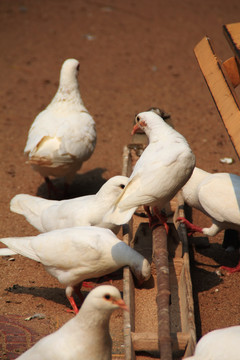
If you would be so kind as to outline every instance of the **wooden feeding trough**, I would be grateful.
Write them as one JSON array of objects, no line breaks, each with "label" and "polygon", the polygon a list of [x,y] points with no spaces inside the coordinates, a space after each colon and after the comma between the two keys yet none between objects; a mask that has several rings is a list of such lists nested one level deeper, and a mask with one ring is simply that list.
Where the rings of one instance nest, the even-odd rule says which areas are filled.
[{"label": "wooden feeding trough", "polygon": [[[171,202],[167,210],[168,216],[169,233],[167,235],[164,227],[156,227],[152,232],[149,228],[148,219],[141,216],[141,207],[124,230],[123,240],[145,256],[151,264],[152,270],[152,278],[141,288],[135,287],[133,277],[128,267],[124,268],[123,277],[123,287],[124,299],[130,309],[130,313],[124,312],[124,338],[125,360],[133,360],[145,354],[162,360],[179,359],[192,355],[195,347],[196,339],[194,315],[194,308],[192,294],[192,286],[190,274],[188,244],[185,225],[176,222],[177,216],[184,216],[183,202],[180,192]],[[136,161],[144,149],[145,145],[134,143],[124,147],[123,160],[123,175],[129,176]]]}]

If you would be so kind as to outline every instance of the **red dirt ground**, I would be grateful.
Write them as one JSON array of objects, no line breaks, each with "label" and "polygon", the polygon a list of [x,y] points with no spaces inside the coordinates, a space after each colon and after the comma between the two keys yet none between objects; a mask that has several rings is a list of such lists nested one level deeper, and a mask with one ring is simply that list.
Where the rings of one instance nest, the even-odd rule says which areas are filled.
[{"label": "red dirt ground", "polygon": [[[106,179],[122,172],[122,149],[131,139],[130,133],[135,114],[154,106],[162,108],[171,114],[176,129],[186,137],[197,158],[197,166],[211,172],[232,172],[240,175],[239,161],[219,116],[196,61],[193,50],[195,45],[206,35],[213,39],[217,53],[223,61],[233,55],[222,33],[222,25],[240,21],[240,0],[219,1],[213,0],[197,2],[192,0],[180,1],[146,0],[114,1],[52,0],[2,0],[0,4],[0,36],[1,52],[0,61],[1,77],[0,134],[1,158],[0,219],[1,237],[33,235],[38,233],[20,216],[9,212],[9,202],[16,193],[25,193],[47,197],[47,190],[42,178],[26,164],[23,152],[29,127],[37,114],[49,103],[57,88],[61,64],[67,58],[74,57],[80,61],[80,73],[79,80],[82,97],[86,106],[95,119],[98,135],[96,150],[90,160],[80,170],[70,190],[70,197],[96,192]],[[47,274],[39,263],[17,256],[15,261],[9,261],[5,258],[0,259],[0,337],[2,345],[0,352],[4,359],[13,359],[39,338],[55,330],[73,316],[62,310],[68,305],[63,289],[58,282]],[[210,240],[210,247],[206,249],[192,248],[192,273],[198,338],[211,330],[240,323],[239,273],[228,276],[218,276],[215,271],[221,264],[233,266],[238,260],[238,253],[227,255],[221,246],[223,233]],[[20,339],[18,351],[10,352],[14,322],[28,329],[22,336],[27,336],[27,341]],[[211,223],[205,216],[193,211],[194,224],[203,225]],[[41,320],[35,319],[26,323],[23,319],[35,313],[43,313],[46,317]],[[234,157],[235,162],[231,165],[220,163],[220,158]],[[62,188],[62,181],[57,181],[58,186]]]}]

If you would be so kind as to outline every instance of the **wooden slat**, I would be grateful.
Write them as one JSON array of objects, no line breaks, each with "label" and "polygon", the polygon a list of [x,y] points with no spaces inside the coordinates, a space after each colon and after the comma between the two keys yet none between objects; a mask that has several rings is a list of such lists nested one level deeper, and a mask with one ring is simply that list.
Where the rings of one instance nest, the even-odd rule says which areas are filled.
[{"label": "wooden slat", "polygon": [[223,62],[223,65],[229,77],[234,88],[238,86],[240,83],[240,66],[237,62],[236,57],[232,57]]},{"label": "wooden slat", "polygon": [[226,71],[217,57],[209,38],[205,36],[197,45],[194,50],[195,54],[204,77],[214,100],[217,108],[232,142],[238,156],[240,159],[240,104]]},{"label": "wooden slat", "polygon": [[[132,340],[135,351],[141,351],[158,352],[158,338],[157,333],[146,332],[142,333],[134,333],[134,332],[130,335],[132,336]],[[172,333],[171,336],[171,340],[173,352],[184,352],[187,346],[190,337],[190,333],[177,332],[179,333]]]},{"label": "wooden slat", "polygon": [[240,66],[240,22],[237,23],[229,24],[223,26],[223,31],[234,53],[239,64]]}]

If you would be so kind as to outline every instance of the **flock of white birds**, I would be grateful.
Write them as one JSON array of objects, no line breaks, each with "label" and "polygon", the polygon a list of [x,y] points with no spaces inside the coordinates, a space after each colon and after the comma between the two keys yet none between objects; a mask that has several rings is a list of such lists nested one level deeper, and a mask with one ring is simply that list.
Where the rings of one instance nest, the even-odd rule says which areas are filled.
[{"label": "flock of white birds", "polygon": [[[140,284],[151,277],[151,266],[143,256],[120,240],[116,236],[121,226],[130,220],[138,206],[144,206],[151,222],[153,216],[166,226],[166,218],[159,212],[176,194],[181,189],[186,203],[192,207],[197,208],[212,219],[212,226],[208,228],[200,228],[181,218],[191,232],[199,231],[212,237],[225,228],[240,231],[240,177],[231,173],[211,174],[195,167],[195,157],[185,138],[168,124],[155,111],[145,111],[136,115],[133,133],[139,128],[146,133],[149,143],[136,164],[130,177],[118,176],[109,179],[96,194],[62,201],[50,200],[25,194],[18,194],[11,201],[10,210],[21,215],[42,234],[20,238],[14,237],[0,239],[8,247],[0,249],[1,255],[20,254],[43,264],[46,270],[66,287],[66,295],[76,315],[57,331],[43,338],[18,358],[23,360],[72,359],[109,360],[112,356],[109,322],[111,314],[117,308],[128,309],[116,287],[103,285],[91,290],[79,310],[72,295],[74,290],[82,300],[81,287],[84,280],[100,277],[128,265]],[[96,144],[96,135],[95,122],[84,105],[79,91],[78,80],[79,62],[74,59],[67,59],[62,65],[59,87],[52,101],[35,119],[29,130],[25,153],[31,166],[43,176],[47,184],[50,194],[55,189],[49,177],[65,177],[65,191],[83,163],[92,155]],[[191,359],[200,360],[211,360],[239,359],[238,347],[240,331],[240,326],[212,332],[203,337],[197,345],[195,353]],[[222,338],[229,340],[224,343],[226,347],[220,347],[223,343]],[[216,350],[216,342],[219,346]]]}]

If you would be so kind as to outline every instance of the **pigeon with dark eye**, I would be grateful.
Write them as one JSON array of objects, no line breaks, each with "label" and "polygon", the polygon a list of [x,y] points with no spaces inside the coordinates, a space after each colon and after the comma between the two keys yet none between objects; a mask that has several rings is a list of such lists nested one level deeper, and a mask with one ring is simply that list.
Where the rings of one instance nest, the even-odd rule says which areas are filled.
[{"label": "pigeon with dark eye", "polygon": [[122,193],[128,180],[128,178],[124,176],[116,176],[109,179],[100,189],[95,195],[89,195],[71,199],[58,201],[56,200],[49,200],[38,197],[25,194],[18,194],[11,200],[10,207],[11,211],[15,212],[24,216],[30,224],[37,228],[40,232],[44,232],[62,228],[78,226],[96,226],[108,228],[116,234],[119,230],[119,226],[103,221],[104,216],[115,203]]},{"label": "pigeon with dark eye", "polygon": [[[121,195],[112,208],[104,218],[105,221],[120,225],[128,222],[139,205],[143,205],[145,208],[149,217],[151,226],[156,217],[167,229],[166,218],[158,210],[158,208],[162,209],[176,194],[187,181],[190,177],[195,166],[195,157],[189,145],[184,137],[165,122],[159,115],[152,111],[139,113],[136,117],[136,123],[132,133],[134,133],[139,127],[145,132],[149,140],[149,143],[136,163],[132,173]],[[150,210],[150,205],[153,209],[153,215]]]},{"label": "pigeon with dark eye", "polygon": [[102,285],[92,290],[85,300],[78,314],[55,332],[43,338],[39,341],[31,348],[20,356],[18,360],[70,360],[74,359],[105,360],[112,360],[112,341],[109,330],[109,323],[111,314],[117,309],[121,309],[125,311],[129,311],[127,306],[121,297],[119,290],[115,287],[108,285]]},{"label": "pigeon with dark eye", "polygon": [[72,295],[74,290],[82,299],[80,289],[84,280],[102,277],[111,273],[125,266],[129,266],[135,276],[140,284],[149,279],[151,275],[151,267],[148,261],[138,252],[119,239],[108,229],[92,226],[85,227],[83,226],[56,230],[35,236],[5,238],[0,240],[4,244],[14,253],[21,255],[41,263],[45,267],[46,271],[58,280],[66,289],[66,295],[77,314],[78,310]]}]

